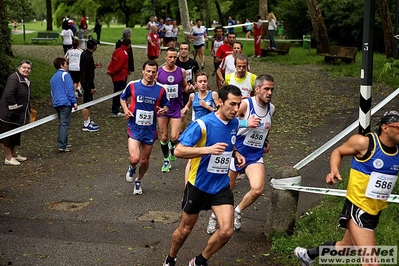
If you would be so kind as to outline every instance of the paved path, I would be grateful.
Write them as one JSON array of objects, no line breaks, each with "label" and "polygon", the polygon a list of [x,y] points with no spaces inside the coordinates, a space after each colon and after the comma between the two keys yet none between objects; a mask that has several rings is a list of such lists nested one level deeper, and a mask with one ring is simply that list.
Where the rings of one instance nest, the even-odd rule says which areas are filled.
[{"label": "paved path", "polygon": [[[30,158],[19,167],[10,167],[0,163],[0,249],[0,265],[146,265],[160,265],[169,248],[171,234],[176,227],[181,210],[180,206],[183,189],[185,160],[174,161],[171,173],[160,173],[162,158],[158,141],[154,146],[148,173],[143,180],[143,196],[132,196],[133,187],[125,181],[124,176],[127,169],[126,120],[110,118],[111,101],[93,107],[92,118],[101,126],[100,131],[93,133],[81,131],[82,123],[80,113],[74,113],[70,133],[70,143],[74,145],[72,153],[56,153],[57,122],[53,121],[23,133],[22,138],[21,154]],[[290,67],[261,63],[254,60],[250,67],[259,71],[264,67],[276,78],[278,86],[273,101],[278,108],[271,135],[272,149],[266,160],[268,178],[272,177],[277,168],[284,165],[293,166],[311,152],[354,121],[357,117],[358,79],[337,78],[310,68]],[[268,195],[271,189],[268,185],[264,195],[243,213],[243,230],[234,235],[227,245],[210,260],[209,265],[270,265],[269,244],[265,235],[269,230],[265,227],[267,216],[274,215],[267,210],[272,201]],[[208,238],[205,231],[209,212],[202,212],[196,226],[179,254],[178,266],[184,265],[202,250]],[[328,170],[328,154],[324,154],[301,170],[304,186],[324,186],[324,175]],[[112,84],[104,68],[95,71],[100,97],[112,92]],[[310,194],[301,194],[299,206],[301,212],[318,202],[320,197]],[[40,46],[15,46],[15,50],[19,55],[27,57],[42,51]],[[108,63],[113,47],[101,46],[95,55],[96,60]],[[51,63],[55,56],[61,56],[62,47],[46,46],[46,53],[41,57]],[[248,180],[239,181],[234,192],[237,203],[249,188]],[[54,113],[51,105],[38,106],[38,118]],[[378,87],[375,102],[389,93],[389,89]],[[145,57],[140,50],[134,50],[137,62],[143,62]],[[330,105],[334,100],[341,102],[339,110]],[[397,108],[397,102],[393,102],[387,109]],[[139,70],[130,79],[134,79],[140,76]],[[210,58],[205,65],[211,66]],[[324,118],[328,123],[320,123]],[[141,63],[135,66],[140,69]]]}]

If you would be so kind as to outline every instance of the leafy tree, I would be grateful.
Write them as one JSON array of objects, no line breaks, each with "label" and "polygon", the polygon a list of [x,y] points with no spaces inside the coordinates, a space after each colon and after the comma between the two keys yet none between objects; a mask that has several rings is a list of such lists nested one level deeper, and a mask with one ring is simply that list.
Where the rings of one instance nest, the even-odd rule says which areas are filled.
[{"label": "leafy tree", "polygon": [[5,8],[7,15],[8,20],[14,19],[18,21],[16,22],[21,22],[21,20],[31,16],[33,13],[31,2],[28,0],[4,0]]},{"label": "leafy tree", "polygon": [[[318,3],[331,45],[354,46],[361,47],[363,35],[364,9],[364,0],[318,0]],[[279,20],[284,20],[284,28],[285,34],[288,38],[301,39],[302,35],[310,33],[313,31],[308,8],[305,0],[283,0],[268,6],[276,15]],[[381,12],[379,7],[377,7],[375,18],[374,44],[375,51],[384,52],[384,41],[383,28],[386,29],[383,23],[388,23],[392,20],[386,15],[380,15]],[[395,1],[387,0],[389,10],[394,10]],[[392,40],[392,37],[385,37],[387,41]],[[394,17],[394,13],[390,12],[390,18]]]},{"label": "leafy tree", "polygon": [[34,18],[42,20],[45,18],[46,18],[46,11],[43,7],[45,6],[45,0],[32,0],[32,9],[34,14],[33,17]]},{"label": "leafy tree", "polygon": [[0,95],[3,90],[5,86],[6,81],[9,75],[14,71],[11,59],[13,55],[12,51],[11,38],[11,30],[8,26],[9,21],[12,19],[16,19],[20,21],[26,17],[30,16],[32,13],[30,2],[25,0],[0,0],[0,67]]},{"label": "leafy tree", "polygon": [[100,6],[96,1],[92,0],[81,0],[77,1],[73,0],[68,1],[58,0],[53,2],[55,11],[54,14],[55,23],[57,27],[61,27],[62,22],[68,13],[71,19],[74,19],[76,24],[78,25],[81,17],[84,12],[90,18],[90,20],[94,22],[94,18],[96,17],[98,12],[99,12]]},{"label": "leafy tree", "polygon": [[308,8],[305,0],[283,0],[277,5],[273,7],[272,11],[276,16],[277,20],[283,21],[285,35],[289,38],[296,39],[302,39],[302,36],[308,34],[312,31],[312,25],[309,17],[307,13]]},{"label": "leafy tree", "polygon": [[10,35],[10,30],[8,26],[8,20],[6,15],[5,0],[0,0],[0,65],[2,66],[0,69],[0,97],[4,89],[7,77],[12,71],[10,61],[10,56],[12,56],[11,44]]},{"label": "leafy tree", "polygon": [[[250,1],[233,0],[232,3],[227,11],[223,13],[223,21],[227,23],[228,16],[232,16],[234,20],[246,21],[245,20],[245,18],[249,18],[252,21],[256,20],[255,19],[256,14],[260,14],[260,12],[259,1],[250,0]],[[262,9],[265,11],[262,11],[261,18],[263,19],[267,19],[267,9]]]},{"label": "leafy tree", "polygon": [[127,27],[131,27],[140,22],[140,14],[143,4],[143,0],[93,0],[93,2],[98,9],[89,6],[85,7],[88,9],[97,10],[95,16],[106,16],[110,14],[114,14],[114,16],[119,22],[124,23]]}]

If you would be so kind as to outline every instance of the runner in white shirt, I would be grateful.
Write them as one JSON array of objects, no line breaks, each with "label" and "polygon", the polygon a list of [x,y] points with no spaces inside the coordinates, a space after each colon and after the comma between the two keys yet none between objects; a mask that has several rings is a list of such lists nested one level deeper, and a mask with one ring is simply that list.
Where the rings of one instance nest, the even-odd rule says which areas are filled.
[{"label": "runner in white shirt", "polygon": [[170,18],[169,17],[165,19],[165,24],[161,27],[160,31],[164,32],[164,46],[171,47],[175,47],[175,44],[172,31],[173,30],[173,26]]},{"label": "runner in white shirt", "polygon": [[68,30],[62,30],[61,34],[60,34],[62,38],[63,42],[64,55],[66,53],[68,49],[72,48],[72,39],[74,35],[73,31],[70,29],[66,29]]},{"label": "runner in white shirt", "polygon": [[[235,59],[238,54],[242,54],[242,52],[243,44],[237,41],[233,43],[233,54],[227,56],[223,59],[218,68],[217,73],[219,80],[223,80],[223,72],[226,75],[236,72]],[[250,71],[249,64],[248,66],[248,71]]]},{"label": "runner in white shirt", "polygon": [[75,96],[82,96],[82,92],[80,82],[80,58],[83,51],[83,50],[79,48],[79,41],[75,38],[72,42],[72,48],[67,51],[65,55],[65,57],[68,61],[68,69],[70,74],[73,81],[74,86]]},{"label": "runner in white shirt", "polygon": [[203,26],[202,25],[202,20],[197,18],[196,22],[196,26],[191,29],[189,36],[193,41],[194,49],[194,60],[198,54],[200,60],[201,68],[202,69],[204,69],[205,60],[204,56],[204,52],[205,40],[207,40],[207,29]]}]

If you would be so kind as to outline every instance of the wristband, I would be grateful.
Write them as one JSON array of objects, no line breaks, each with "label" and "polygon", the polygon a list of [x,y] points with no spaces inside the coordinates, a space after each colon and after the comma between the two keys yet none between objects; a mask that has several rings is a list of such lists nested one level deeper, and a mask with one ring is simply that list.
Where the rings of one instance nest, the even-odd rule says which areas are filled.
[{"label": "wristband", "polygon": [[239,127],[242,128],[247,128],[248,126],[248,120],[239,120]]}]

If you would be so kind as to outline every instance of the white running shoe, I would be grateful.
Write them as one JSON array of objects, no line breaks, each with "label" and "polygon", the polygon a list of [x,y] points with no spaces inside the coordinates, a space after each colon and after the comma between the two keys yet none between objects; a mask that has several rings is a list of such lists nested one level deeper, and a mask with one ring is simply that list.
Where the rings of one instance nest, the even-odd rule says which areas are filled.
[{"label": "white running shoe", "polygon": [[240,230],[242,226],[241,217],[241,213],[239,213],[235,211],[234,214],[234,230],[236,231],[240,231]]},{"label": "white running shoe", "polygon": [[132,183],[134,179],[133,178],[134,173],[135,175],[136,168],[134,168],[130,165],[126,174],[126,181],[130,183]]},{"label": "white running shoe", "polygon": [[307,253],[307,249],[300,247],[296,247],[295,251],[294,252],[295,256],[301,261],[301,265],[304,266],[312,266],[314,262],[314,260],[311,260],[308,255]]},{"label": "white running shoe", "polygon": [[211,217],[213,216],[211,215],[208,222],[207,229],[207,233],[211,235],[218,229],[218,223],[216,217],[215,218]]},{"label": "white running shoe", "polygon": [[133,194],[136,195],[141,195],[142,193],[141,181],[135,181],[135,184]]}]

